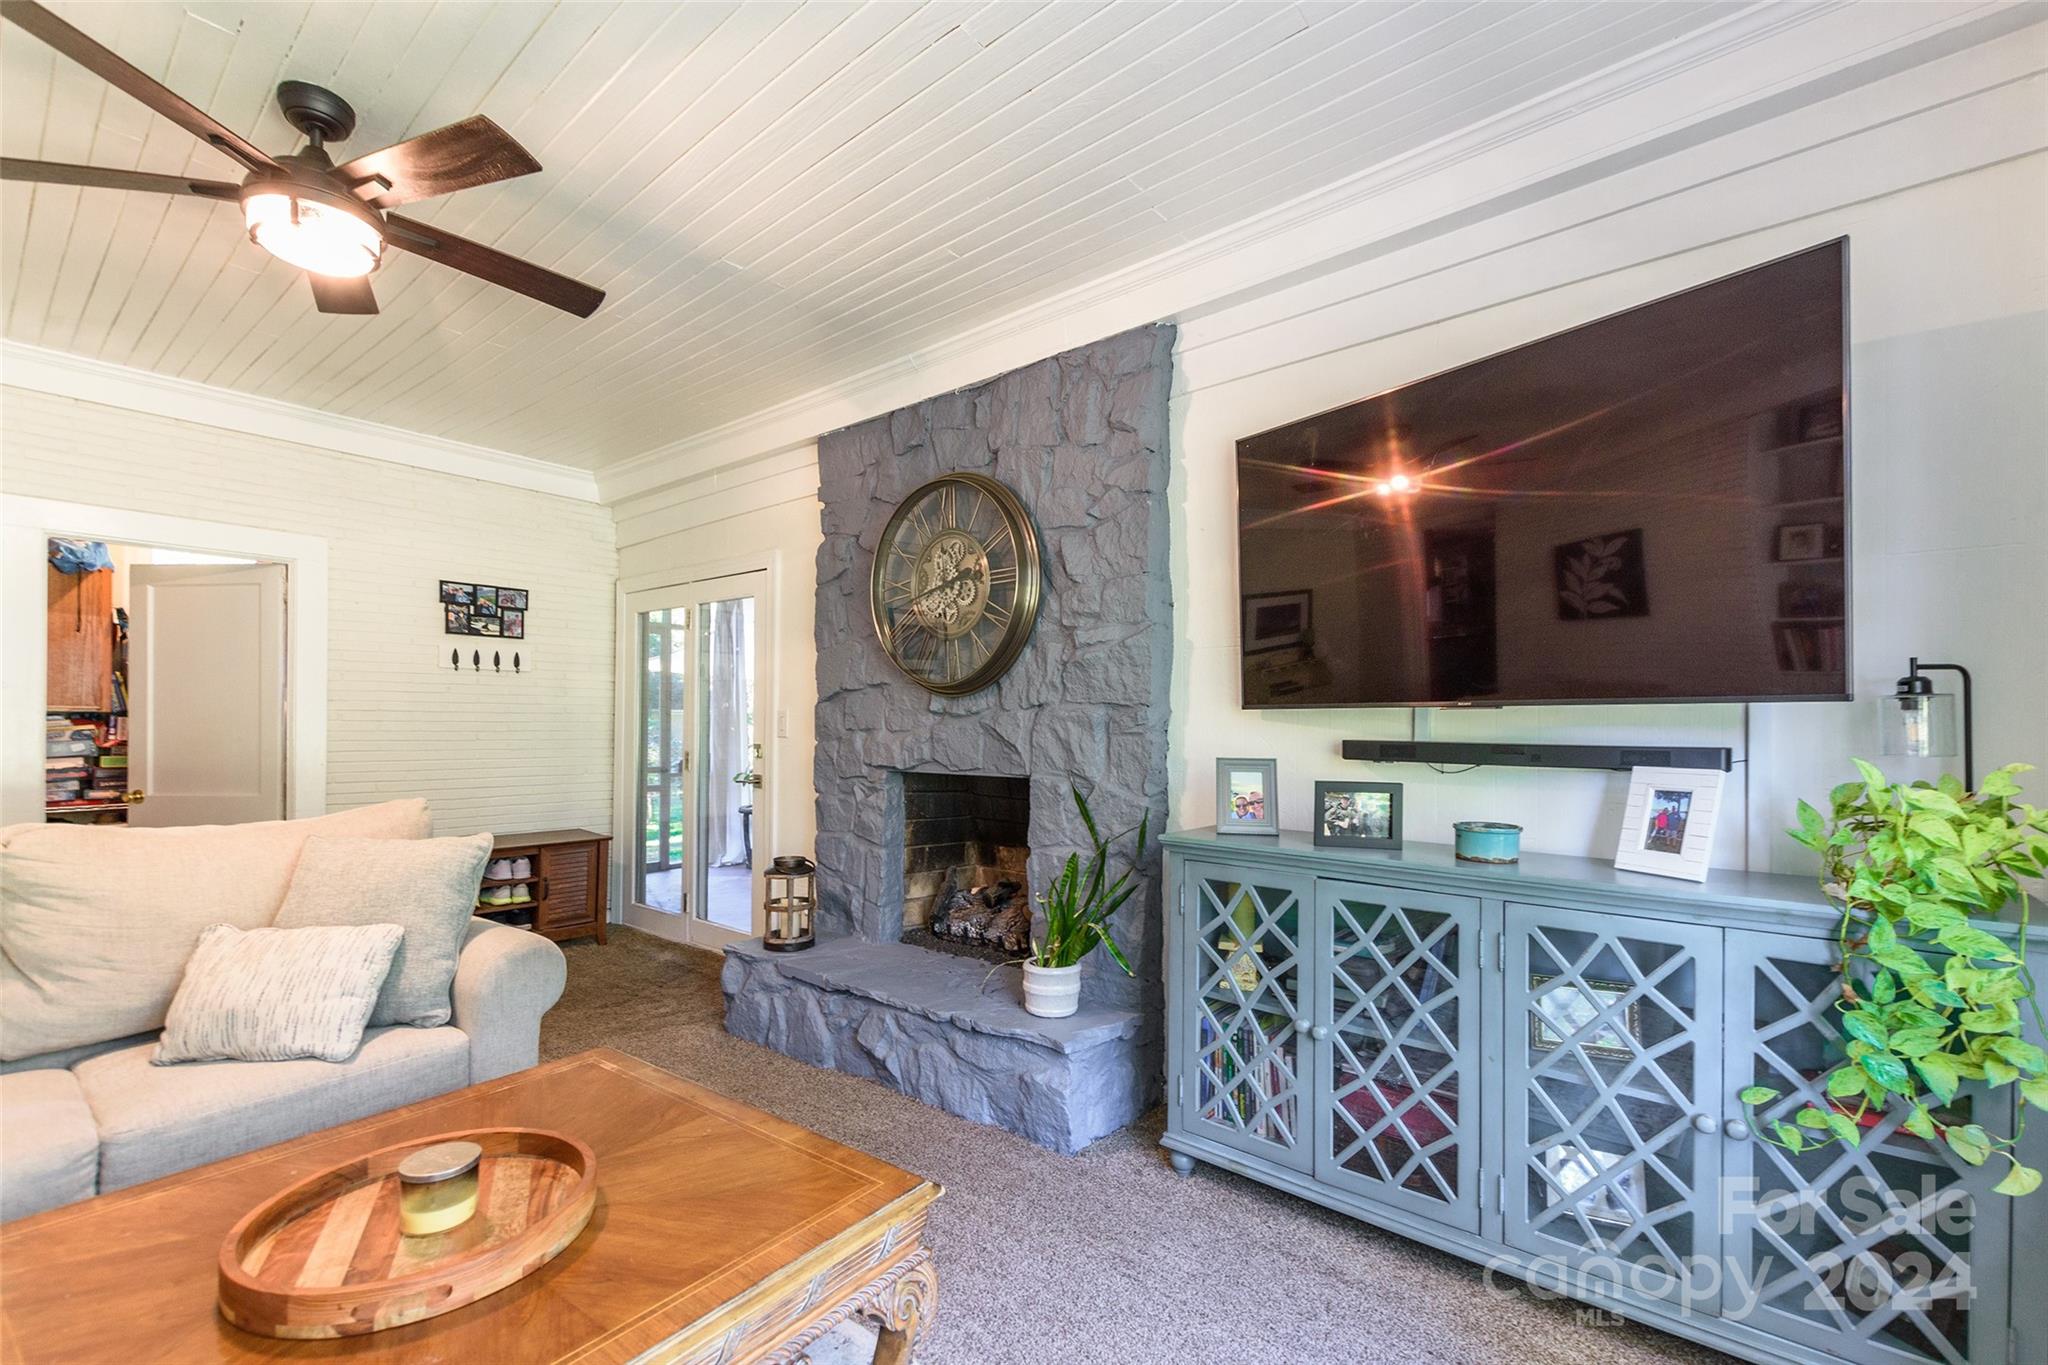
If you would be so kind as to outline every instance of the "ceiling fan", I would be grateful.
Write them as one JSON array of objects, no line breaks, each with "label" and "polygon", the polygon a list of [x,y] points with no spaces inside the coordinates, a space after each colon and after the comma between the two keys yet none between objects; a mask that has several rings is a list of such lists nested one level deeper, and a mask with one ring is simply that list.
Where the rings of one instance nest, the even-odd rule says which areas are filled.
[{"label": "ceiling fan", "polygon": [[246,167],[249,175],[239,184],[144,172],[9,158],[0,159],[0,179],[189,195],[240,205],[251,241],[307,274],[318,310],[328,314],[375,314],[379,310],[368,279],[389,247],[413,253],[584,318],[604,300],[604,291],[388,210],[399,205],[536,172],[540,163],[489,118],[476,116],[334,166],[325,144],[347,140],[355,127],[356,113],[343,98],[317,85],[286,80],[276,90],[284,117],[308,139],[304,151],[272,157],[33,0],[0,0],[0,15]]}]

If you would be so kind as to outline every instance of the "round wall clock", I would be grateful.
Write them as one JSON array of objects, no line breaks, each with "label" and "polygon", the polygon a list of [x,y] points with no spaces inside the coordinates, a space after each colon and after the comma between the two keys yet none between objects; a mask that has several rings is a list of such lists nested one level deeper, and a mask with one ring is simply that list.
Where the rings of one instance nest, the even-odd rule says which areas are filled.
[{"label": "round wall clock", "polygon": [[1033,628],[1041,597],[1040,553],[1035,530],[1017,495],[995,480],[969,472],[941,476],[913,491],[892,514],[877,549],[871,579],[871,612],[884,651],[904,674],[935,694],[964,696],[992,684],[1013,664]]}]

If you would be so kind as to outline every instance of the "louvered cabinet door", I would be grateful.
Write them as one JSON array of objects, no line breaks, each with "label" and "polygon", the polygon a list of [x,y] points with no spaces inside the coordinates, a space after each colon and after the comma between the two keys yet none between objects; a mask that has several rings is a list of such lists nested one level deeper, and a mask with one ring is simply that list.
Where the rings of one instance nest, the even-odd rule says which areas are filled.
[{"label": "louvered cabinet door", "polygon": [[[1860,1115],[1857,1142],[1789,1152],[1750,1133],[1736,1094],[1752,1084],[1778,1091],[1781,1098],[1757,1108],[1759,1120],[1788,1122],[1806,1105],[1828,1108],[1823,1077],[1845,1056],[1838,1004],[1841,984],[1832,941],[1771,934],[1729,935],[1725,1158],[1731,1201],[1729,1268],[1755,1300],[1742,1319],[1754,1327],[1875,1365],[2005,1360],[2010,1219],[2034,1210],[1991,1190],[2009,1167],[2001,1158],[1975,1168],[1899,1127],[1908,1110],[1897,1104]],[[1966,1081],[1952,1105],[1936,1111],[1937,1122],[1978,1122],[1998,1132],[2011,1131],[2010,1097]],[[1840,1107],[1856,1117],[1858,1103]]]},{"label": "louvered cabinet door", "polygon": [[1479,1184],[1481,939],[1478,900],[1388,887],[1327,881],[1318,883],[1317,962],[1320,1010],[1314,1026],[1316,1103],[1323,1108],[1313,1172],[1319,1181],[1472,1233],[1477,1231],[1481,1206]]},{"label": "louvered cabinet door", "polygon": [[1719,928],[1510,902],[1505,909],[1505,1234],[1508,1244],[1570,1269],[1574,1275],[1683,1305],[1690,1312],[1717,1313],[1722,1286],[1719,1190],[1721,1136],[1722,932]]},{"label": "louvered cabinet door", "polygon": [[1183,901],[1176,1030],[1181,1052],[1176,1094],[1185,1130],[1306,1173],[1311,1167],[1309,1082],[1313,880],[1301,874],[1190,863],[1182,870]]},{"label": "louvered cabinet door", "polygon": [[540,848],[536,862],[542,888],[534,926],[540,932],[555,938],[591,932],[596,928],[601,907],[604,869],[600,855],[602,844],[590,842]]}]

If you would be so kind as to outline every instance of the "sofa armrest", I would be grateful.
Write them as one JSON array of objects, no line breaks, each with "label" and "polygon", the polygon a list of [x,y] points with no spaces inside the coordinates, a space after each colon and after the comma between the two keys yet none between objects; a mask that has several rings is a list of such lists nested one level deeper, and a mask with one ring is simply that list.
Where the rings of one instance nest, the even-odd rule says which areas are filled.
[{"label": "sofa armrest", "polygon": [[470,1046],[470,1082],[478,1083],[536,1065],[539,1059],[539,1029],[542,1016],[560,999],[566,980],[566,958],[553,942],[533,932],[473,917],[460,955],[453,987],[453,1024],[468,1035]]}]

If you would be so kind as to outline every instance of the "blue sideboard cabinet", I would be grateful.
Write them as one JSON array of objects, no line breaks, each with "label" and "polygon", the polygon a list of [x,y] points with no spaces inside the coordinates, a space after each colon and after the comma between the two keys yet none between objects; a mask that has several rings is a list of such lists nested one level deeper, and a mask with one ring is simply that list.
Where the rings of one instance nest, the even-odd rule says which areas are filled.
[{"label": "blue sideboard cabinet", "polygon": [[[1448,845],[1415,845],[1389,853],[1314,848],[1309,835],[1225,836],[1203,829],[1167,835],[1167,1148],[1183,1174],[1201,1162],[1257,1179],[1527,1281],[1757,1361],[1986,1365],[2044,1359],[2048,1194],[2016,1201],[1990,1192],[2005,1163],[1975,1169],[1903,1131],[1888,1112],[1858,1142],[1794,1154],[1754,1138],[1736,1094],[1752,1084],[1782,1092],[1760,1117],[1783,1118],[1820,1095],[1816,1079],[1839,1057],[1832,911],[1809,879],[1722,871],[1703,885],[1620,872],[1604,861],[1535,854],[1508,866],[1459,863]],[[2011,1095],[1964,1088],[1971,1119],[2010,1132]]]}]

